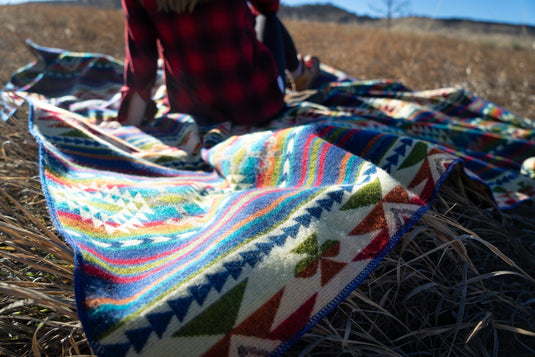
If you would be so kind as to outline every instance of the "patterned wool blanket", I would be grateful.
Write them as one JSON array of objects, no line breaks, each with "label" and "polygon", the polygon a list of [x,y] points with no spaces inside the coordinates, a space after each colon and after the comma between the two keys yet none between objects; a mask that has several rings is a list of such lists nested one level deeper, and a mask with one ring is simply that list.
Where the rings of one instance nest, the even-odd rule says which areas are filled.
[{"label": "patterned wool blanket", "polygon": [[[22,97],[31,103],[30,130],[40,144],[41,183],[54,224],[75,251],[75,292],[79,317],[94,351],[102,356],[149,355],[279,355],[348,296],[378,264],[428,208],[445,179],[455,168],[486,188],[501,208],[508,208],[535,196],[535,181],[520,172],[523,163],[526,168],[535,152],[533,123],[459,88],[413,91],[394,81],[359,81],[325,65],[315,85],[325,100],[321,105],[306,101],[291,103],[285,112],[264,127],[238,127],[225,123],[208,127],[198,126],[190,116],[179,114],[160,115],[152,125],[101,130],[91,123],[116,114],[122,80],[122,63],[108,56],[51,49],[32,45],[39,60],[16,71],[2,95],[6,111]],[[165,111],[162,86],[154,88],[160,110]]]}]

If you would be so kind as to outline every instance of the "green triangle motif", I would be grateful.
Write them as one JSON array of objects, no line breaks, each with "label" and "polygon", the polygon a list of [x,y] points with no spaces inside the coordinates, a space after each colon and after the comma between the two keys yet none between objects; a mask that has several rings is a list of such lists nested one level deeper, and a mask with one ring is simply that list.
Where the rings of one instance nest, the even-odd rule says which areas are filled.
[{"label": "green triangle motif", "polygon": [[339,243],[339,241],[333,240],[327,240],[322,245],[320,251],[320,256],[326,255],[325,254],[326,252],[337,244]]},{"label": "green triangle motif", "polygon": [[305,254],[309,256],[317,256],[318,250],[318,242],[316,234],[314,233],[295,249],[292,252],[299,254]]},{"label": "green triangle motif", "polygon": [[379,203],[382,199],[382,194],[381,183],[378,177],[376,180],[370,183],[357,192],[343,205],[341,209],[342,211],[355,209]]},{"label": "green triangle motif", "polygon": [[401,165],[399,168],[400,169],[406,168],[414,165],[419,163],[425,159],[427,155],[428,150],[428,146],[427,144],[422,142],[418,142],[413,148],[410,153],[409,155]]},{"label": "green triangle motif", "polygon": [[[338,241],[328,240],[319,247],[318,240],[315,232],[300,245],[291,252],[299,254],[305,254],[307,257],[301,260],[296,264],[295,271],[295,276],[299,276],[303,271],[307,269],[325,254],[327,251],[338,243]],[[315,273],[317,267],[315,267],[313,273]]]},{"label": "green triangle motif", "polygon": [[247,280],[245,280],[220,298],[220,299],[181,329],[174,333],[173,337],[189,337],[205,335],[210,335],[227,334],[233,329],[241,304],[247,284]]}]

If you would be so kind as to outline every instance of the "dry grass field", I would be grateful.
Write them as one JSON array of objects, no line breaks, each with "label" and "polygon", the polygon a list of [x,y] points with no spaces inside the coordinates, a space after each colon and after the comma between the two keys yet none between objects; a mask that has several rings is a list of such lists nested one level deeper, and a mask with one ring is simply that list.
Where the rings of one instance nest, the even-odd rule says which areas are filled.
[{"label": "dry grass field", "polygon": [[[500,212],[471,186],[454,174],[447,182],[432,208],[363,284],[327,318],[315,327],[289,351],[287,355],[408,356],[535,356],[535,254],[533,206],[525,205],[512,212]],[[70,250],[56,233],[49,219],[39,182],[36,144],[27,131],[26,113],[22,111],[8,122],[0,122],[0,356],[79,356],[92,354],[77,319],[72,290],[73,259]],[[398,33],[356,26],[286,21],[300,52],[318,55],[322,61],[362,79],[391,78],[417,90],[451,86],[460,86],[525,117],[535,118],[535,50],[528,44],[491,42],[487,39],[467,40],[418,32]],[[0,82],[5,85],[13,71],[34,59],[23,43],[27,37],[40,45],[87,52],[99,52],[123,59],[123,19],[120,10],[27,4],[0,7]]]}]

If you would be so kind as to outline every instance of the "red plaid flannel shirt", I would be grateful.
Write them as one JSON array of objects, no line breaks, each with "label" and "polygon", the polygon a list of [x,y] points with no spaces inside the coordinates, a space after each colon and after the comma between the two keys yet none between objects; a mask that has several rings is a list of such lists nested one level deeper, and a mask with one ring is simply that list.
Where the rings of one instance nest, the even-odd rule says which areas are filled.
[{"label": "red plaid flannel shirt", "polygon": [[[202,124],[226,121],[242,124],[259,124],[276,115],[284,106],[283,94],[278,86],[276,65],[269,50],[257,40],[254,25],[254,17],[245,0],[212,0],[199,3],[193,13],[177,14],[173,12],[157,11],[157,0],[141,0],[121,0],[126,17],[126,42],[125,83],[118,120],[124,122],[131,95],[136,92],[149,103],[146,115],[147,120],[154,115],[154,104],[150,98],[155,83],[158,55],[164,59],[166,88],[170,111],[190,114]],[[279,0],[251,0],[251,4],[262,13],[277,12]]]}]

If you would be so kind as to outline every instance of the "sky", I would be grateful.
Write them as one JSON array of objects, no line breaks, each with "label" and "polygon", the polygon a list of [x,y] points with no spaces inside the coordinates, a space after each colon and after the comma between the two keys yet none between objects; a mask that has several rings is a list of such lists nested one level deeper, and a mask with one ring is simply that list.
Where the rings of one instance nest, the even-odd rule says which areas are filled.
[{"label": "sky", "polygon": [[[421,16],[425,16],[433,18],[464,18],[483,21],[500,22],[516,24],[523,24],[535,26],[535,0],[409,0],[408,12],[407,15]],[[281,0],[282,3],[288,5],[298,5],[314,3],[329,3],[360,15],[382,16],[372,9],[384,7],[386,0]]]},{"label": "sky", "polygon": [[[535,0],[408,0],[409,4],[406,15],[423,16],[434,18],[462,18],[485,21],[500,22],[516,24],[523,24],[535,26]],[[316,3],[330,3],[360,15],[381,16],[381,14],[373,10],[381,7],[387,0],[281,0],[282,3],[288,5],[298,5]],[[14,4],[24,2],[28,2],[30,0],[0,0],[0,5],[5,4]],[[393,0],[399,2],[404,0]]]}]

